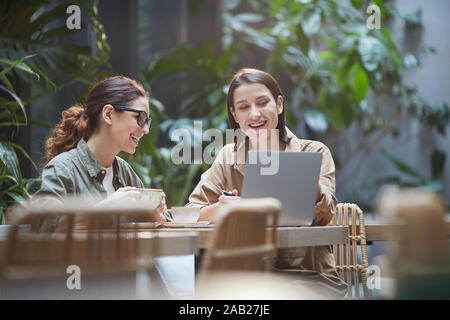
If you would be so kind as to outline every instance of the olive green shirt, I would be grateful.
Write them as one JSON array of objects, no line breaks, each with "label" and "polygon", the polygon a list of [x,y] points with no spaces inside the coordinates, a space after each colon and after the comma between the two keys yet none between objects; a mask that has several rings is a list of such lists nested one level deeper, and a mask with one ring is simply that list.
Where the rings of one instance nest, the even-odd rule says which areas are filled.
[{"label": "olive green shirt", "polygon": [[[69,196],[76,195],[82,195],[89,200],[99,201],[107,198],[107,193],[102,183],[106,172],[88,146],[82,138],[78,143],[76,148],[70,150],[62,153],[53,158],[45,167],[42,173],[42,185],[40,189],[33,197],[38,201],[52,201],[57,200],[62,201]],[[143,188],[143,184],[137,175],[126,161],[116,156],[113,165],[113,185],[115,190],[128,186]]]},{"label": "olive green shirt", "polygon": [[[88,146],[84,139],[82,139],[78,142],[77,147],[62,153],[53,158],[44,168],[42,174],[42,184],[40,190],[34,194],[31,203],[42,206],[62,204],[68,197],[76,196],[83,196],[83,201],[95,203],[107,198],[107,193],[102,183],[106,172]],[[143,184],[137,175],[126,161],[116,156],[113,162],[113,186],[115,190],[128,186],[142,188]],[[51,221],[47,219],[44,221],[34,221],[33,230],[49,231],[56,227],[57,220]]]}]

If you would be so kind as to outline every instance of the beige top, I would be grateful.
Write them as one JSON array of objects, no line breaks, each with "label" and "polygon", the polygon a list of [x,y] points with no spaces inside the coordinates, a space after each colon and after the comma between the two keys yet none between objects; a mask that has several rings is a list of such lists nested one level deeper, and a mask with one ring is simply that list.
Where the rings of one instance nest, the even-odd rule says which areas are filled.
[{"label": "beige top", "polygon": [[[189,202],[186,206],[197,206],[204,207],[216,203],[223,190],[230,190],[234,189],[238,190],[238,194],[241,195],[243,180],[245,173],[245,147],[243,142],[238,147],[236,153],[234,150],[234,144],[227,144],[221,149],[212,165],[207,171],[202,174],[201,179],[189,198]],[[321,152],[323,156],[322,161],[319,182],[320,197],[315,206],[314,213],[313,225],[326,225],[330,222],[335,210],[337,202],[335,195],[335,166],[329,149],[321,142],[309,140],[299,139],[287,128],[287,138],[291,138],[284,151],[297,152]]]},{"label": "beige top", "polygon": [[[202,174],[200,181],[190,196],[187,207],[204,207],[216,203],[223,190],[237,189],[240,196],[245,172],[245,144],[241,143],[237,148],[237,153],[234,149],[234,144],[227,144],[221,149],[211,167]],[[338,277],[333,254],[330,246],[314,246],[316,247],[279,248],[274,265],[277,270],[288,270],[297,272],[301,277],[305,276],[310,279],[318,279],[332,286],[342,294],[346,287],[345,283]],[[321,142],[297,138],[290,130],[286,128],[290,141],[286,146],[285,151],[296,152],[322,152],[322,161],[318,187],[320,196],[315,206],[312,225],[327,225],[331,220],[338,202],[335,196],[335,165],[329,149]]]}]

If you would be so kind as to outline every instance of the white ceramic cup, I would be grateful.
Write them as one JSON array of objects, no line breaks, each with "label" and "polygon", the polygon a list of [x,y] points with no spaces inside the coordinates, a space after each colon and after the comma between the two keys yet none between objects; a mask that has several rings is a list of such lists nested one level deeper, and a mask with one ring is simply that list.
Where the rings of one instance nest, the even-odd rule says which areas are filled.
[{"label": "white ceramic cup", "polygon": [[174,222],[181,223],[192,223],[197,222],[200,215],[200,207],[171,207],[170,211],[174,220]]}]

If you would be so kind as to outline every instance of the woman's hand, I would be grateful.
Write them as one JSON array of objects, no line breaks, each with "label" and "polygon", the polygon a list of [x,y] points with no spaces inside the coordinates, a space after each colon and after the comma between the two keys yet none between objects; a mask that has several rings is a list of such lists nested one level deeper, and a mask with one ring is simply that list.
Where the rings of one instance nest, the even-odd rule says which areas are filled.
[{"label": "woman's hand", "polygon": [[141,194],[140,193],[135,187],[122,187],[124,188],[120,188],[106,199],[100,202],[99,204],[110,204],[119,203],[123,201],[129,201],[129,200],[133,201],[139,199]]},{"label": "woman's hand", "polygon": [[[141,197],[141,193],[134,187],[124,187],[120,188],[106,199],[100,202],[98,205],[123,205],[128,201],[138,201]],[[167,209],[166,202],[166,196],[164,192],[163,192],[160,203],[151,213],[149,217],[146,218],[141,221],[141,218],[136,218],[137,221],[144,222],[150,221],[153,222],[166,222],[167,220],[165,214],[164,214]]]},{"label": "woman's hand", "polygon": [[217,202],[208,206],[204,207],[200,210],[200,216],[198,220],[199,221],[208,221],[212,223],[215,221],[216,215],[220,207],[227,203],[228,203],[242,199],[238,195],[238,191],[235,189],[230,192],[234,195],[232,196],[220,195]]},{"label": "woman's hand", "polygon": [[238,196],[238,191],[235,189],[234,188],[231,192],[232,196],[221,195],[218,199],[220,204],[223,204],[228,203],[234,201],[241,200],[241,198],[242,197]]},{"label": "woman's hand", "polygon": [[160,221],[164,222],[167,221],[165,214],[166,210],[167,210],[166,201],[166,196],[164,192],[163,192],[160,203],[156,209],[155,210],[158,216],[154,217],[158,220],[156,221]]}]

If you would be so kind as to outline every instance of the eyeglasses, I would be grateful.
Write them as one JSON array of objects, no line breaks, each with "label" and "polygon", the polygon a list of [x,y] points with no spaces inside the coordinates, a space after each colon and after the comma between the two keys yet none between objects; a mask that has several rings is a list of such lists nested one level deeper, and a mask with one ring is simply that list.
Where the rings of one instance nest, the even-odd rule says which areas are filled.
[{"label": "eyeglasses", "polygon": [[146,112],[141,110],[134,109],[126,106],[113,106],[115,110],[120,111],[126,111],[135,112],[139,114],[137,121],[138,125],[143,128],[147,123],[148,125],[148,129],[150,130],[152,126],[152,118],[148,116]]}]

